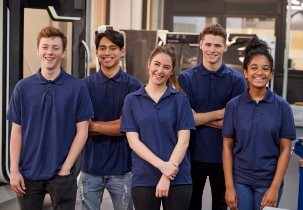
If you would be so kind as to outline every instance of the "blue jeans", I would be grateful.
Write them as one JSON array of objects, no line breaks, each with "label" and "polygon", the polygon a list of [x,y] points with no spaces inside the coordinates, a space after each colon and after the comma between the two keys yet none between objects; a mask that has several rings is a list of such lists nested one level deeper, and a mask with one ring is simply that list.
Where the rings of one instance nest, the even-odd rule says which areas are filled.
[{"label": "blue jeans", "polygon": [[105,187],[108,191],[112,200],[113,204],[115,210],[133,210],[133,203],[131,195],[131,185],[130,187],[132,177],[132,173],[128,173],[124,175],[117,175],[99,176],[85,173],[81,171],[80,181],[78,189],[78,192],[82,201],[82,210],[93,210],[100,209],[103,197]]},{"label": "blue jeans", "polygon": [[[234,184],[237,195],[238,201],[238,205],[237,205],[239,210],[245,209],[246,210],[260,210],[261,204],[262,199],[268,188],[254,186],[235,182]],[[281,186],[278,193],[278,200],[277,204],[277,208],[283,191],[283,187]]]},{"label": "blue jeans", "polygon": [[75,171],[71,171],[70,175],[62,176],[57,175],[49,180],[36,181],[38,180],[31,180],[24,178],[26,190],[25,189],[26,194],[22,197],[18,197],[19,205],[21,210],[42,210],[44,198],[46,193],[49,193],[52,201],[52,205],[54,210],[71,210],[75,209],[76,197],[77,186],[76,175]]}]

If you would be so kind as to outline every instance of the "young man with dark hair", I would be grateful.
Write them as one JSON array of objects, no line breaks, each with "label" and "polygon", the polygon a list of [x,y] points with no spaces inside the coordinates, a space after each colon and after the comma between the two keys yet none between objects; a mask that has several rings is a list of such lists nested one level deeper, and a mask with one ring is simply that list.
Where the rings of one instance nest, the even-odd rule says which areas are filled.
[{"label": "young man with dark hair", "polygon": [[41,62],[41,67],[37,73],[18,82],[13,92],[6,118],[12,122],[12,127],[10,144],[11,172],[10,180],[11,188],[15,191],[18,196],[19,204],[21,209],[42,209],[45,194],[49,193],[51,197],[53,208],[58,209],[70,210],[75,208],[77,184],[74,164],[86,141],[89,122],[87,121],[93,117],[93,110],[88,91],[83,81],[68,74],[64,70],[60,65],[61,59],[65,56],[67,39],[63,32],[53,26],[49,26],[42,29],[37,38],[37,53]]},{"label": "young man with dark hair", "polygon": [[190,100],[196,126],[196,131],[192,131],[190,143],[190,149],[192,161],[191,164],[191,171],[193,182],[193,192],[189,210],[201,210],[202,204],[202,196],[207,176],[209,178],[212,194],[212,210],[226,210],[227,206],[225,199],[225,186],[222,159],[222,126],[224,113],[226,104],[229,100],[245,91],[246,85],[244,77],[238,72],[226,66],[222,59],[224,53],[227,49],[226,41],[227,35],[225,30],[220,24],[212,24],[204,28],[201,35],[200,46],[203,56],[202,62],[198,65],[181,73],[178,79],[181,86]]},{"label": "young man with dark hair", "polygon": [[131,170],[131,159],[130,155],[131,151],[126,138],[120,131],[122,108],[126,95],[137,90],[142,87],[142,83],[132,77],[123,71],[119,66],[120,58],[125,54],[124,43],[124,37],[120,32],[112,30],[107,30],[103,33],[98,33],[95,38],[96,54],[101,67],[98,72],[84,79],[90,94],[95,115],[89,125],[89,137],[83,151],[79,193],[82,200],[82,210],[92,210],[99,209],[102,202],[104,189],[107,189],[111,197],[113,204],[115,210],[129,210],[133,209],[133,204],[131,194],[131,187],[130,187],[132,175]]}]

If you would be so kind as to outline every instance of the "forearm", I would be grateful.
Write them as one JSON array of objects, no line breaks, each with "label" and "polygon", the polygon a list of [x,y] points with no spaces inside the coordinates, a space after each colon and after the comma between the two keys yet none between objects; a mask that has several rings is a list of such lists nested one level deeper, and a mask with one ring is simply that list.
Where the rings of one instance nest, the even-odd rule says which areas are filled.
[{"label": "forearm", "polygon": [[271,187],[273,187],[277,189],[277,191],[280,187],[285,174],[287,169],[290,158],[291,141],[288,139],[281,139],[280,142],[280,154],[278,159],[277,166],[274,178],[272,182]]},{"label": "forearm", "polygon": [[21,134],[21,126],[17,124],[13,123],[12,127],[10,143],[10,171],[13,172],[19,172],[19,164],[22,147]]},{"label": "forearm", "polygon": [[222,154],[223,166],[224,174],[226,189],[230,189],[234,188],[233,171],[233,155],[232,150],[233,152],[233,147],[234,139],[232,138],[225,138],[224,136],[223,141],[223,149]]},{"label": "forearm", "polygon": [[74,139],[64,163],[62,166],[62,169],[70,171],[70,170],[74,164],[83,147],[86,142],[88,136],[87,132],[88,128],[88,121],[82,121],[84,122],[77,123],[77,132]]},{"label": "forearm", "polygon": [[204,124],[207,126],[219,129],[222,129],[223,123],[223,119],[219,120],[217,120]]},{"label": "forearm", "polygon": [[117,120],[105,122],[101,121],[89,121],[89,130],[88,134],[91,136],[98,135],[119,136],[124,136],[124,134],[120,133],[120,129],[121,119],[119,119]]},{"label": "forearm", "polygon": [[170,157],[169,162],[171,162],[179,165],[182,161],[183,160],[185,155],[188,148],[190,135],[190,130],[180,130],[178,133],[178,141]]},{"label": "forearm", "polygon": [[217,110],[209,112],[201,113],[196,113],[194,110],[193,113],[195,124],[197,126],[204,125],[211,122],[218,120],[223,119],[224,115],[224,110],[226,109],[221,109],[223,110]]},{"label": "forearm", "polygon": [[130,146],[133,151],[140,157],[154,166],[154,167],[159,168],[160,165],[164,163],[165,162],[158,157],[147,147],[142,143],[139,139],[138,133],[134,132],[127,132],[126,135]]}]

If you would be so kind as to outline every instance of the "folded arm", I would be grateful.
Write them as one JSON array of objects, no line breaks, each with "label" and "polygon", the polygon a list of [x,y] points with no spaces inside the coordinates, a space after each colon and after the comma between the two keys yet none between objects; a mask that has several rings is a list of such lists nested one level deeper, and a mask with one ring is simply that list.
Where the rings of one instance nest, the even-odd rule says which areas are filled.
[{"label": "folded arm", "polygon": [[202,113],[198,113],[193,110],[192,110],[194,118],[195,124],[197,126],[204,125],[212,127],[221,129],[222,128],[223,120],[224,116],[225,108],[222,109],[209,112]]},{"label": "folded arm", "polygon": [[94,121],[90,120],[89,123],[89,133],[87,133],[91,136],[99,135],[118,136],[125,136],[124,134],[120,133],[120,130],[121,118],[113,121],[104,122],[102,121]]}]

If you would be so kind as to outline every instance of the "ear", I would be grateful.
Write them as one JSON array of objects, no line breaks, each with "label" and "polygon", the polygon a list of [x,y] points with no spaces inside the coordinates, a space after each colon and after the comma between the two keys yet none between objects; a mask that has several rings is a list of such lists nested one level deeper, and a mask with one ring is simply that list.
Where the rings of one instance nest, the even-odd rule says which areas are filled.
[{"label": "ear", "polygon": [[271,80],[274,75],[274,72],[272,70],[270,77]]},{"label": "ear", "polygon": [[226,52],[228,48],[226,43],[225,45],[224,43],[224,50],[222,51]]},{"label": "ear", "polygon": [[203,41],[201,38],[199,45],[199,46],[202,51]]},{"label": "ear", "polygon": [[125,48],[122,48],[121,51],[121,56],[122,58],[125,54]]},{"label": "ear", "polygon": [[64,58],[66,53],[66,50],[63,50],[63,52],[61,58]]},{"label": "ear", "polygon": [[248,78],[248,74],[246,69],[244,69],[243,73],[245,78],[247,79]]}]

